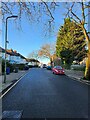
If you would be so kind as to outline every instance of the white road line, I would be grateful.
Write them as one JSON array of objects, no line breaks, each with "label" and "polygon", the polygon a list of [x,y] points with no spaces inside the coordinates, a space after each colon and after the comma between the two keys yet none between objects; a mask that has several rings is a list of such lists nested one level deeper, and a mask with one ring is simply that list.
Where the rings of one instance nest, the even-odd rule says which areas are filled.
[{"label": "white road line", "polygon": [[23,78],[27,75],[29,71],[25,74],[25,75],[21,77],[18,81],[13,84],[4,94],[0,96],[0,99],[4,97],[16,84]]}]

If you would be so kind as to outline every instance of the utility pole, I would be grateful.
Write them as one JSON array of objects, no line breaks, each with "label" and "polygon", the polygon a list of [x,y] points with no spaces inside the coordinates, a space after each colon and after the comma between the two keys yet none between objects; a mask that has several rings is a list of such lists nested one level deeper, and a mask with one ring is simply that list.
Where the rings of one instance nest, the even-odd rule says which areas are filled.
[{"label": "utility pole", "polygon": [[7,16],[6,21],[5,34],[5,68],[4,79],[4,83],[6,83],[6,67],[7,69],[6,61],[6,57],[7,45],[8,41],[7,40],[7,22],[9,18],[17,18],[19,16],[15,16],[13,15],[8,17]]}]

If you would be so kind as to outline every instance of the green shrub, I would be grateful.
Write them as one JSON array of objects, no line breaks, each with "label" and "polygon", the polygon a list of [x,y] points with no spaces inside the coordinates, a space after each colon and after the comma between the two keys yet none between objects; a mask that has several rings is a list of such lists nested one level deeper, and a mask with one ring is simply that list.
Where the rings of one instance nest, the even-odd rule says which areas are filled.
[{"label": "green shrub", "polygon": [[81,65],[71,65],[71,69],[79,71],[85,71],[85,66]]},{"label": "green shrub", "polygon": [[29,68],[32,68],[33,66],[34,65],[29,65]]},{"label": "green shrub", "polygon": [[[13,72],[14,68],[14,65],[12,64],[8,61],[6,61],[6,66],[10,68],[10,72]],[[5,61],[6,60],[2,59],[2,73],[4,73],[5,69]]]},{"label": "green shrub", "polygon": [[16,67],[18,67],[19,70],[24,70],[25,66],[25,64],[17,64]]},{"label": "green shrub", "polygon": [[8,62],[6,64],[8,65],[6,66],[10,68],[10,72],[13,72],[14,68],[14,64],[12,64]]},{"label": "green shrub", "polygon": [[34,65],[33,67],[38,67],[38,65]]},{"label": "green shrub", "polygon": [[2,73],[4,73],[5,69],[5,62],[2,58]]},{"label": "green shrub", "polygon": [[[25,66],[25,64],[12,64],[8,61],[6,61],[7,68],[8,66],[10,68],[10,72],[14,72],[13,71],[17,66],[19,70],[24,70]],[[5,60],[3,58],[1,62],[2,64],[2,73],[4,73],[5,69]]]},{"label": "green shrub", "polygon": [[71,64],[62,64],[61,66],[66,69],[70,69]]}]

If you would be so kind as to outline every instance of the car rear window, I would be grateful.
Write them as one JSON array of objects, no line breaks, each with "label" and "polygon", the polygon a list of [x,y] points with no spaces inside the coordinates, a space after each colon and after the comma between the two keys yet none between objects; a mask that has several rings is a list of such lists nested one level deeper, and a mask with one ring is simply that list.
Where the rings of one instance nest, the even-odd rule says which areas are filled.
[{"label": "car rear window", "polygon": [[56,66],[57,69],[62,69],[62,67],[60,66]]}]

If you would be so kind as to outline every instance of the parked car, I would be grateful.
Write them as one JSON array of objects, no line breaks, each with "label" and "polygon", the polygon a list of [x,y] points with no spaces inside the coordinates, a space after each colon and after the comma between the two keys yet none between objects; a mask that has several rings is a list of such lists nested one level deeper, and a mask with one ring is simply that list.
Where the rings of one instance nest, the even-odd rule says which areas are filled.
[{"label": "parked car", "polygon": [[52,68],[53,75],[54,74],[63,74],[64,76],[65,72],[64,69],[60,66],[56,66]]},{"label": "parked car", "polygon": [[29,70],[29,66],[27,64],[24,68],[24,70]]},{"label": "parked car", "polygon": [[48,66],[45,64],[43,64],[43,68],[46,68]]},{"label": "parked car", "polygon": [[51,66],[47,66],[47,70],[51,70],[53,68]]}]

